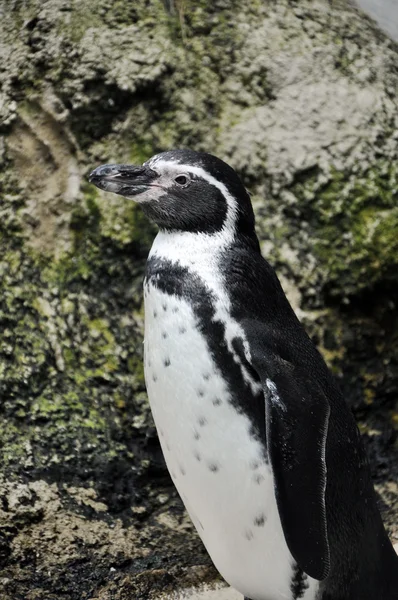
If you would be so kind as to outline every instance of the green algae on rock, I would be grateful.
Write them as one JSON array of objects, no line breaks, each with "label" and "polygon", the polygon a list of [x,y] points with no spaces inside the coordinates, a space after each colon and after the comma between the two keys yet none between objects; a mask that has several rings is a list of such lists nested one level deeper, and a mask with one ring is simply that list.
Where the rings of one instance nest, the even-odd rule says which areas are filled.
[{"label": "green algae on rock", "polygon": [[397,229],[398,171],[395,164],[387,161],[377,161],[365,173],[358,168],[354,178],[343,171],[332,170],[325,183],[319,183],[314,176],[310,176],[293,185],[292,192],[300,199],[300,210],[310,226],[314,254],[324,278],[324,284],[330,294],[344,296],[357,295],[375,287],[379,282],[395,284],[397,280],[398,252]]}]

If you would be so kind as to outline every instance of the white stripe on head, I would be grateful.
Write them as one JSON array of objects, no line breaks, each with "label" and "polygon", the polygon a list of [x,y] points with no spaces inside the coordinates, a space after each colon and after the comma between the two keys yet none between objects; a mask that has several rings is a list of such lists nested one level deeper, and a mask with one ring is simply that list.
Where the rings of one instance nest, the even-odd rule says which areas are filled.
[{"label": "white stripe on head", "polygon": [[228,190],[226,186],[211,175],[202,167],[185,164],[170,160],[163,160],[160,155],[159,158],[155,156],[145,164],[156,171],[159,169],[160,173],[167,173],[167,170],[171,171],[176,174],[179,173],[190,173],[203,179],[220,191],[225,199],[227,204],[227,215],[222,230],[224,234],[229,234],[229,241],[232,242],[235,232],[235,225],[237,218],[238,211],[237,202]]}]

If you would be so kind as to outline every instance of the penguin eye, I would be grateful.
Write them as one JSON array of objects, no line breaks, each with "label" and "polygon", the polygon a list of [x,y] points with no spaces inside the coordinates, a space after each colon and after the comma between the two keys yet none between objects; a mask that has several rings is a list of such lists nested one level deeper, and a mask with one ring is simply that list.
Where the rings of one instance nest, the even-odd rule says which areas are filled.
[{"label": "penguin eye", "polygon": [[189,183],[189,179],[187,175],[179,175],[173,180],[180,186],[185,186]]}]

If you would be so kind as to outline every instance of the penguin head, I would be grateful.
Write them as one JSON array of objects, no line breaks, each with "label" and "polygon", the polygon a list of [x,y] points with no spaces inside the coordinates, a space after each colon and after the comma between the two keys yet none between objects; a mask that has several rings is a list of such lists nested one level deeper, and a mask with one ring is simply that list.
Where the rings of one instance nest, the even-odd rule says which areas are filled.
[{"label": "penguin head", "polygon": [[156,155],[140,166],[109,164],[98,167],[89,175],[89,181],[103,190],[116,193],[139,203],[146,215],[163,230],[213,234],[225,232],[250,236],[254,235],[254,216],[249,195],[237,174],[230,166],[213,155],[189,150],[173,150]]}]

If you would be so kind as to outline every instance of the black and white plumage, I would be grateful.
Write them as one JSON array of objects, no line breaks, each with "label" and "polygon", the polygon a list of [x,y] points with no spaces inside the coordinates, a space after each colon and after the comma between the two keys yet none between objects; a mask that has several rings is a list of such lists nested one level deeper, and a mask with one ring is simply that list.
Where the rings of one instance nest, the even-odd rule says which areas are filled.
[{"label": "black and white plumage", "polygon": [[233,169],[212,155],[179,149],[157,155],[141,166],[107,165],[97,168],[89,179],[99,187],[136,200],[160,229],[149,255],[144,286],[145,308],[145,375],[150,403],[168,469],[189,513],[215,565],[230,584],[251,600],[390,600],[398,598],[398,560],[382,524],[376,502],[367,461],[355,422],[331,374],[290,307],[272,267],[262,258],[254,228],[254,218],[249,196]]}]

